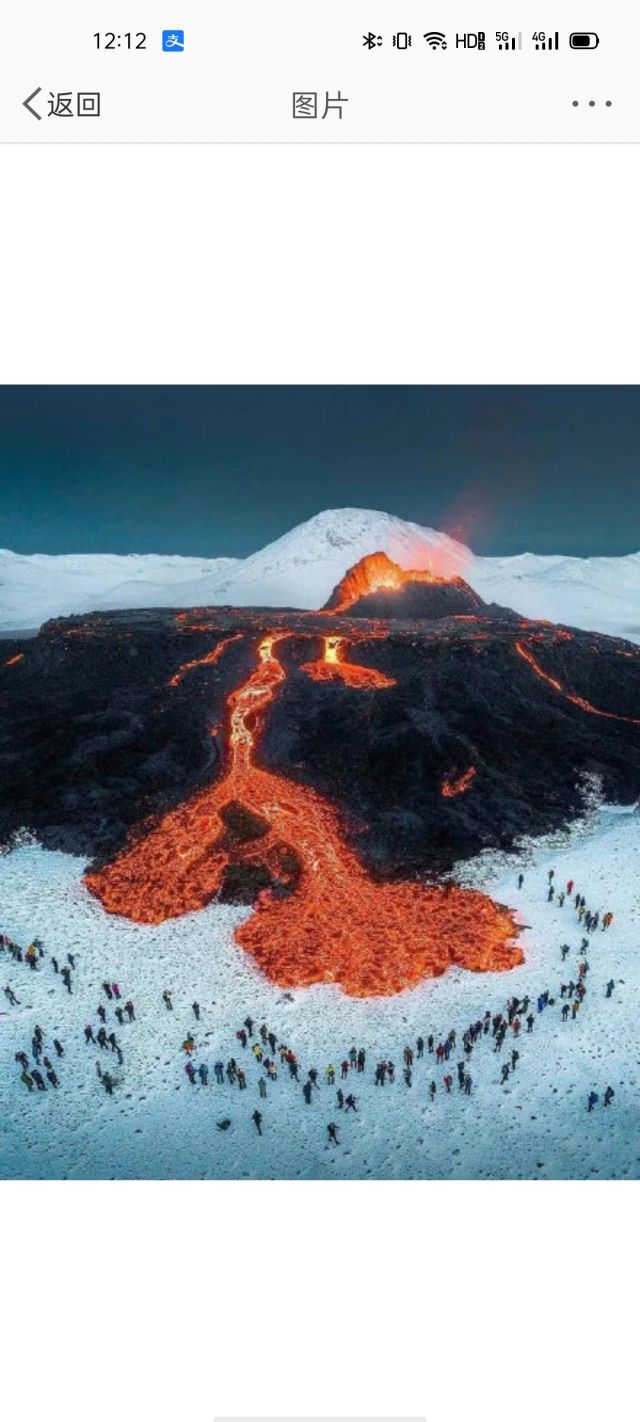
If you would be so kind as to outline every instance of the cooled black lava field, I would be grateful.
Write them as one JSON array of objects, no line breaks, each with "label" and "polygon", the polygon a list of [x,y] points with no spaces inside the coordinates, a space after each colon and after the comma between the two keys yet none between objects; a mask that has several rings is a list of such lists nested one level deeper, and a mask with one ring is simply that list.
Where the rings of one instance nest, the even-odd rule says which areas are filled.
[{"label": "cooled black lava field", "polygon": [[[598,782],[607,801],[629,805],[640,796],[640,649],[621,640],[521,618],[509,610],[486,605],[462,583],[430,589],[407,576],[408,588],[356,597],[340,612],[339,589],[324,612],[267,609],[199,608],[188,613],[163,610],[104,613],[51,621],[32,640],[4,642],[0,676],[0,840],[28,828],[47,848],[63,848],[102,864],[121,850],[133,832],[147,831],[164,813],[223,776],[229,757],[233,697],[253,676],[264,639],[276,644],[282,677],[255,714],[255,757],[261,768],[326,795],[340,814],[346,841],[379,878],[436,877],[484,847],[509,848],[522,835],[537,835],[572,822],[583,809],[586,786]],[[230,806],[229,833],[252,834],[249,818]]]}]

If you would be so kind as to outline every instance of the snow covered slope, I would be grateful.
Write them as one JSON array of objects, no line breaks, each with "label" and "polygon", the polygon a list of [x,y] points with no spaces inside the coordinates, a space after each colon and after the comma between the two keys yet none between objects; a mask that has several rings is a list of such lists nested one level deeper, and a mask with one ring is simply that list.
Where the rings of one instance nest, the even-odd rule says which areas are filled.
[{"label": "snow covered slope", "polygon": [[146,555],[20,555],[7,550],[0,550],[0,630],[34,629],[50,617],[103,609],[180,605],[183,601],[180,589],[183,583],[194,583],[205,574],[222,576],[236,560],[224,558],[209,560],[176,556]]},{"label": "snow covered slope", "polygon": [[467,574],[467,579],[478,593],[486,599],[508,606],[529,617],[547,619],[640,642],[640,552],[616,558],[598,557],[583,559],[574,557],[542,556],[526,553],[515,557],[495,558],[474,558]]},{"label": "snow covered slope", "polygon": [[[0,1179],[19,1178],[340,1178],[535,1179],[639,1178],[637,1007],[640,993],[640,912],[632,866],[640,851],[640,816],[610,809],[552,843],[533,842],[524,856],[484,857],[464,869],[469,880],[522,915],[525,962],[510,972],[482,974],[456,969],[395,997],[349,998],[329,984],[285,994],[266,980],[233,940],[233,929],[251,910],[218,904],[155,927],[105,914],[82,884],[83,861],[30,845],[0,859],[0,900],[6,908],[2,928],[24,947],[38,933],[47,954],[37,973],[2,958],[2,982],[16,991],[17,1007],[0,998]],[[453,1026],[458,1035],[487,1011],[502,1013],[511,994],[533,999],[534,1030],[519,1034],[517,1070],[502,1084],[500,1071],[514,1044],[511,1038],[498,1056],[491,1036],[478,1042],[467,1065],[474,1083],[471,1097],[457,1088],[459,1048],[449,1066],[455,1084],[449,1096],[432,1054],[415,1060],[411,1090],[399,1070],[404,1047],[433,1032],[438,1043]],[[577,977],[581,931],[573,906],[546,900],[549,868],[561,884],[572,878],[591,906],[615,912],[611,931],[591,935],[589,989],[576,1020],[563,1021],[560,983]],[[295,1083],[282,1068],[262,1099],[257,1085],[262,1069],[235,1036],[248,1012],[299,1054],[301,1082]],[[14,1054],[29,1049],[35,1023],[39,1023],[49,1052],[55,1035],[64,1043],[64,1058],[54,1058],[60,1089],[28,1094]],[[353,1043],[366,1049],[366,1071],[341,1084],[357,1097],[357,1113],[344,1113],[324,1077],[327,1064],[338,1066]],[[112,1052],[85,1044],[84,1025],[94,1023],[100,999],[124,1052],[121,1068]],[[135,1005],[135,1021],[120,1026],[100,984],[116,980]],[[247,1076],[247,1091],[214,1080],[213,1062],[239,1056]],[[196,1036],[195,1066],[207,1064],[209,1086],[188,1083],[181,1044],[188,1030]],[[72,996],[52,969],[51,954],[63,962],[69,950],[76,955]],[[380,1089],[373,1084],[376,1061],[394,1059],[397,1079]],[[303,1102],[302,1083],[310,1066],[319,1069],[319,1087],[309,1107]],[[98,1063],[117,1078],[113,1098],[106,1095],[97,1076]],[[540,1014],[536,1009],[537,995],[549,989],[555,1002]],[[336,1149],[326,1140],[328,1121],[338,1123],[340,1144]],[[168,985],[174,993],[174,1010],[167,1013],[160,994]],[[258,1138],[251,1115],[257,1106],[263,1114],[263,1136]],[[609,1083],[615,1090],[614,1105],[606,1111],[602,1098]],[[585,1110],[590,1089],[600,1096],[594,1113]],[[563,941],[571,946],[566,965],[559,954]],[[616,990],[608,1000],[605,985],[613,977]],[[196,1022],[191,1005],[197,999],[202,1017]],[[231,1122],[227,1132],[215,1128],[222,1118]]]},{"label": "snow covered slope", "polygon": [[438,572],[462,575],[480,595],[532,617],[539,617],[640,641],[640,552],[617,558],[544,557],[529,553],[505,558],[476,557],[466,548],[444,534],[378,511],[354,509],[326,510],[245,559],[205,559],[140,555],[121,557],[113,555],[23,556],[0,550],[0,631],[38,627],[47,617],[99,610],[145,606],[246,605],[321,607],[349,567],[370,552],[383,551],[404,568],[433,565]]}]

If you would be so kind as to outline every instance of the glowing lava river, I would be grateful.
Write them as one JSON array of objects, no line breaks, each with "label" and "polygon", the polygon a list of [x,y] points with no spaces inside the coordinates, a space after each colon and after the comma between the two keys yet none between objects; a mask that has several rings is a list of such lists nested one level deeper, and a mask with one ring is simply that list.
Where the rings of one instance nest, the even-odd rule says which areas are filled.
[{"label": "glowing lava river", "polygon": [[[479,892],[452,885],[425,886],[417,882],[377,883],[346,843],[337,809],[320,793],[255,764],[256,750],[265,711],[287,674],[276,654],[277,643],[292,634],[281,631],[265,636],[258,646],[258,664],[247,680],[228,697],[226,738],[229,769],[221,780],[170,811],[143,837],[128,846],[107,866],[87,873],[85,883],[107,911],[141,923],[156,924],[208,905],[219,893],[226,875],[235,867],[267,866],[271,888],[258,892],[251,916],[235,930],[235,939],[272,983],[287,988],[334,982],[351,996],[393,995],[456,965],[472,971],[506,971],[524,960],[513,939],[518,927],[510,911]],[[335,638],[325,643],[325,662],[307,664],[307,674],[341,676],[350,686],[381,687],[392,682],[341,660],[342,648]],[[170,684],[177,685],[193,662],[183,667]],[[225,649],[221,646],[203,660],[210,663]]]}]

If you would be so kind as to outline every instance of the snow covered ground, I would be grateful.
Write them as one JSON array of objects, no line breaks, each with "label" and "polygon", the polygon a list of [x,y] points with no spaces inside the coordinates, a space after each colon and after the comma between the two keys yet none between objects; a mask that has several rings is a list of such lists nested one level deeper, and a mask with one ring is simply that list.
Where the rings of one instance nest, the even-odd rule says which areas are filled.
[{"label": "snow covered ground", "polygon": [[511,557],[476,557],[465,546],[434,530],[376,510],[350,509],[325,510],[245,559],[216,558],[206,559],[153,555],[21,555],[0,549],[0,632],[34,628],[48,618],[100,610],[165,606],[181,608],[202,605],[322,607],[347,570],[368,553],[384,551],[404,568],[424,567],[430,559],[441,572],[461,574],[486,599],[510,607],[530,618],[543,618],[640,642],[640,551],[619,558],[542,556],[527,552]]},{"label": "snow covered ground", "polygon": [[[109,917],[81,885],[82,862],[29,845],[0,859],[0,927],[23,946],[39,934],[48,953],[37,974],[0,953],[0,988],[10,983],[21,1002],[17,1008],[0,999],[0,1177],[59,1178],[637,1178],[640,1174],[640,898],[640,814],[607,809],[589,827],[500,862],[484,858],[470,867],[468,878],[521,913],[526,963],[509,974],[478,975],[457,971],[393,999],[354,1000],[327,986],[294,993],[292,1002],[264,981],[232,939],[233,927],[246,911],[217,905],[154,929]],[[488,1036],[471,1053],[472,1096],[446,1095],[432,1056],[415,1062],[412,1088],[402,1082],[402,1048],[433,1032],[437,1040],[455,1026],[459,1042],[449,1067],[455,1079],[462,1030],[486,1010],[499,1011],[513,994],[536,996],[547,988],[557,999],[519,1039],[520,1062],[505,1087],[498,1083],[510,1040],[498,1056]],[[359,1113],[346,1115],[337,1109],[335,1091],[323,1083],[309,1107],[284,1068],[263,1102],[258,1095],[259,1067],[234,1039],[247,1012],[297,1051],[303,1079],[309,1066],[338,1065],[353,1044],[367,1048],[366,1073],[351,1073],[344,1089],[355,1092]],[[577,977],[580,930],[572,906],[546,903],[547,870],[554,866],[558,885],[572,877],[592,909],[614,910],[613,928],[592,935],[587,996],[575,1023],[560,1018],[559,983]],[[60,1078],[60,1089],[28,1095],[13,1056],[18,1049],[29,1050],[36,1021]],[[84,1041],[84,1023],[99,1025],[95,1009],[101,1000],[108,1007],[107,1030],[115,1029],[124,1051],[124,1063]],[[136,1021],[120,1029],[99,985],[107,977],[135,1002]],[[180,1044],[190,1028],[197,1039],[194,1063],[208,1062],[210,1086],[189,1086]],[[242,1057],[248,1090],[213,1083],[213,1062]],[[62,961],[69,949],[78,956],[72,997],[52,969],[50,954]],[[396,1061],[396,1084],[374,1087],[373,1066],[381,1056]],[[96,1075],[97,1059],[119,1078],[114,1098],[108,1098]],[[338,1123],[340,1147],[327,1145],[327,1122]],[[258,1137],[250,1115],[257,1105],[263,1111],[263,1138]],[[175,1010],[168,1013],[160,997],[165,986],[173,989]],[[614,1105],[605,1111],[601,1100],[608,1083],[616,1090]],[[590,1116],[585,1102],[592,1087],[601,1098]],[[65,1045],[60,1064],[51,1049],[54,1035]],[[562,965],[559,944],[571,944],[569,960]],[[199,1025],[190,1010],[195,997],[202,1007]],[[604,997],[608,978],[617,981],[612,999]],[[437,1080],[437,1099],[427,1097],[431,1078]],[[225,1117],[233,1123],[225,1134],[215,1127]],[[526,872],[523,890],[517,890],[518,870]]]}]

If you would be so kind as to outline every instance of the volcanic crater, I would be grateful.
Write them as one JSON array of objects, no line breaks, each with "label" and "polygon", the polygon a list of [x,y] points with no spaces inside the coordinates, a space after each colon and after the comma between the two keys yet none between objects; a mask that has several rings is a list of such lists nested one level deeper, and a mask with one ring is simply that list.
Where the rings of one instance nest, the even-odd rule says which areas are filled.
[{"label": "volcanic crater", "polygon": [[31,641],[7,642],[0,670],[0,837],[6,844],[25,827],[49,848],[61,848],[91,860],[85,883],[106,910],[150,925],[200,908],[216,899],[252,905],[253,911],[236,931],[236,940],[272,981],[289,987],[334,981],[346,992],[363,996],[399,992],[456,964],[476,971],[507,969],[523,959],[509,910],[446,879],[454,864],[486,848],[509,849],[522,835],[538,835],[567,825],[583,811],[586,776],[598,776],[606,800],[629,804],[640,796],[640,649],[621,640],[521,618],[510,609],[485,604],[462,578],[401,570],[385,554],[374,553],[349,571],[321,612],[228,607],[103,613],[49,621]]}]

